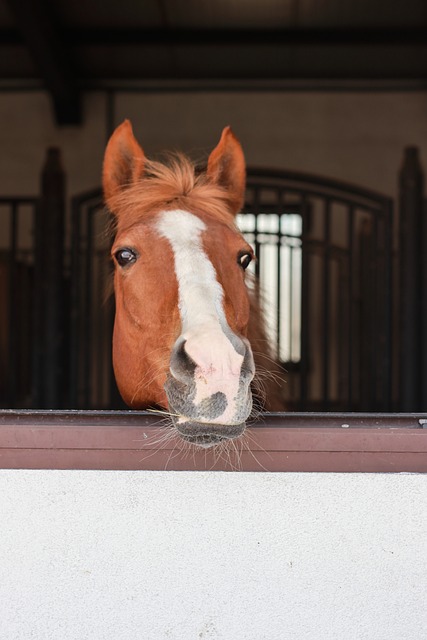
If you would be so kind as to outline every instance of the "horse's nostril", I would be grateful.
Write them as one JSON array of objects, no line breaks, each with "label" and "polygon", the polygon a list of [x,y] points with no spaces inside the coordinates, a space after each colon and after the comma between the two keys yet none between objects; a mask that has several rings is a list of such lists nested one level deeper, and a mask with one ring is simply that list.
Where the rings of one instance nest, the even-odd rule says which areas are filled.
[{"label": "horse's nostril", "polygon": [[170,370],[174,378],[189,385],[193,377],[196,366],[195,362],[191,358],[186,351],[185,346],[187,340],[183,339],[176,343],[171,355],[170,366]]}]

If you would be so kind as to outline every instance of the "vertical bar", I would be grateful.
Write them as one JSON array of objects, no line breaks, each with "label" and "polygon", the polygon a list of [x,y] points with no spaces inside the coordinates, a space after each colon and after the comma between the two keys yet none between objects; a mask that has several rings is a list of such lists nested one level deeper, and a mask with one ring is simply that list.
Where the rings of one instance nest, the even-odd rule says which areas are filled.
[{"label": "vertical bar", "polygon": [[358,386],[360,395],[358,409],[364,411],[370,411],[374,410],[378,382],[376,378],[376,367],[375,363],[377,356],[380,338],[376,330],[378,315],[384,311],[378,305],[378,299],[376,283],[380,269],[381,252],[377,242],[377,227],[378,214],[377,210],[368,210],[369,218],[363,216],[358,231],[358,252],[357,273],[360,296],[360,313],[358,317],[358,331],[359,335],[358,358],[359,363],[358,374]]},{"label": "vertical bar", "polygon": [[293,321],[293,310],[294,282],[294,266],[293,262],[294,246],[291,244],[289,244],[289,262],[288,260],[289,268],[289,299],[288,303],[290,312],[289,317],[290,318],[289,325],[288,337],[289,343],[289,361],[293,362]]},{"label": "vertical bar", "polygon": [[277,200],[278,206],[277,215],[278,221],[277,244],[277,281],[276,312],[276,326],[277,330],[276,334],[277,344],[276,350],[277,356],[280,360],[281,334],[281,324],[280,320],[281,314],[281,285],[282,263],[281,259],[282,247],[282,237],[281,224],[283,212],[283,190],[279,187],[277,190]]},{"label": "vertical bar", "polygon": [[80,337],[79,308],[80,276],[80,245],[81,241],[80,220],[80,203],[79,199],[73,198],[71,205],[71,266],[70,317],[70,365],[69,388],[69,408],[79,408],[79,356],[81,344]]},{"label": "vertical bar", "polygon": [[421,245],[420,254],[421,265],[420,280],[420,292],[419,297],[421,301],[420,321],[421,327],[421,343],[422,347],[421,351],[420,378],[420,402],[419,406],[421,411],[427,411],[427,320],[427,254],[426,250],[427,242],[427,203],[424,192],[424,182],[422,182],[421,189],[422,212],[421,217],[421,226],[420,241]]},{"label": "vertical bar", "polygon": [[380,212],[372,209],[371,214],[373,221],[373,237],[369,242],[369,253],[371,280],[371,284],[372,300],[369,307],[371,310],[371,336],[372,354],[370,363],[372,367],[372,384],[369,402],[369,410],[374,411],[379,410],[380,372],[379,362],[381,358],[381,351],[383,348],[381,332],[381,328],[382,324],[381,320],[385,309],[384,300],[380,300],[379,278],[382,270],[383,255],[384,247],[380,246],[379,233],[379,220]]},{"label": "vertical bar", "polygon": [[340,249],[337,262],[338,274],[337,278],[338,286],[337,292],[338,324],[338,380],[338,394],[340,403],[344,402],[344,407],[347,408],[347,399],[346,394],[348,391],[345,382],[345,376],[347,364],[347,351],[348,347],[347,343],[346,324],[348,317],[348,310],[346,307],[347,300],[346,295],[346,288],[348,284],[347,276],[346,272],[347,268],[346,261],[346,249]]},{"label": "vertical bar", "polygon": [[41,211],[42,203],[40,198],[37,202],[34,216],[34,292],[33,296],[34,304],[33,337],[34,348],[33,349],[33,407],[36,408],[42,407],[44,390],[43,369],[44,333],[43,326],[44,302],[42,292],[43,271],[42,258],[42,239],[43,231],[41,223],[42,216]]},{"label": "vertical bar", "polygon": [[40,284],[42,326],[42,346],[40,366],[43,373],[42,384],[41,407],[48,408],[61,408],[63,403],[64,355],[63,316],[63,267],[65,216],[65,176],[63,172],[59,148],[49,148],[42,174],[42,191],[41,204],[38,223],[40,227],[40,232],[38,236],[39,244],[37,255],[40,262],[40,271],[42,276]]},{"label": "vertical bar", "polygon": [[257,259],[255,262],[255,275],[258,280],[260,276],[260,263],[261,259],[260,250],[261,246],[258,239],[258,225],[259,203],[259,186],[254,186],[253,193],[253,213],[255,218],[254,241],[254,249],[255,255]]},{"label": "vertical bar", "polygon": [[300,411],[307,411],[308,395],[308,382],[309,360],[310,347],[309,342],[310,337],[309,333],[310,295],[309,285],[310,279],[309,275],[310,263],[308,229],[308,202],[306,194],[303,193],[301,201],[302,226],[301,243],[302,256],[301,293],[301,351],[300,374]]},{"label": "vertical bar", "polygon": [[40,301],[38,293],[40,289],[38,282],[39,275],[37,266],[39,262],[37,255],[37,250],[38,242],[37,237],[38,233],[37,226],[39,201],[32,202],[32,269],[33,273],[31,302],[32,308],[32,314],[30,331],[31,333],[30,337],[31,353],[30,359],[31,375],[31,408],[39,407],[39,373],[38,368],[40,359],[38,353],[38,340],[41,333],[38,324],[40,317]]},{"label": "vertical bar", "polygon": [[96,371],[97,383],[96,387],[97,399],[97,408],[103,408],[104,404],[103,400],[104,396],[104,372],[106,368],[104,365],[104,356],[105,352],[104,345],[105,341],[104,318],[104,312],[106,311],[105,298],[105,284],[103,276],[104,273],[102,256],[101,251],[95,248],[94,258],[96,259],[96,267],[97,283],[96,290],[97,298],[97,303],[95,308],[100,315],[96,321],[97,330],[96,335]]},{"label": "vertical bar", "polygon": [[399,360],[400,382],[400,411],[419,411],[426,407],[427,398],[422,377],[422,323],[425,324],[425,320],[422,316],[423,307],[421,285],[422,275],[422,253],[426,251],[422,244],[424,177],[419,158],[418,147],[406,147],[404,155],[404,159],[399,178],[400,201],[399,242],[399,270],[400,298],[399,302],[400,316],[400,349]]},{"label": "vertical bar", "polygon": [[[93,311],[92,320],[96,330],[93,334],[94,346],[93,362],[95,363],[93,370],[95,376],[94,385],[94,390],[96,397],[95,406],[100,409],[106,407],[105,399],[106,379],[106,373],[108,369],[108,353],[106,347],[108,343],[106,340],[107,336],[106,331],[108,308],[106,296],[106,277],[107,267],[109,260],[109,254],[104,245],[98,245],[95,239],[100,237],[99,232],[95,235],[92,255],[93,257],[93,294],[94,298],[92,307]],[[95,229],[99,229],[98,222],[101,216],[101,223],[106,223],[105,218],[105,212],[97,202],[96,204],[92,206],[90,211]],[[101,235],[104,239],[105,234]]]},{"label": "vertical bar", "polygon": [[106,143],[109,139],[114,130],[115,126],[115,91],[110,89],[106,91]]},{"label": "vertical bar", "polygon": [[385,254],[384,265],[384,280],[383,284],[386,310],[385,311],[384,336],[385,344],[384,358],[382,366],[384,372],[383,383],[384,404],[382,408],[383,411],[392,411],[392,372],[395,362],[393,356],[393,311],[394,307],[393,292],[393,271],[392,248],[393,212],[393,207],[391,201],[384,202],[384,250]]},{"label": "vertical bar", "polygon": [[322,385],[323,391],[323,406],[326,410],[329,405],[329,380],[330,364],[329,360],[330,346],[329,332],[330,326],[330,223],[331,203],[329,197],[324,200],[324,229],[323,270],[323,283],[324,287],[323,304],[323,381]]},{"label": "vertical bar", "polygon": [[353,410],[353,341],[354,323],[353,319],[354,311],[353,297],[354,255],[354,224],[355,212],[354,205],[349,206],[348,219],[348,237],[347,241],[348,247],[348,270],[349,276],[348,307],[348,410]]},{"label": "vertical bar", "polygon": [[84,311],[83,316],[84,320],[84,354],[83,358],[84,364],[84,389],[83,393],[84,403],[84,408],[88,409],[91,408],[91,387],[92,365],[91,367],[92,355],[92,293],[93,285],[92,280],[93,268],[93,228],[92,207],[87,211],[86,228],[86,251],[85,270]]},{"label": "vertical bar", "polygon": [[16,200],[11,205],[10,218],[9,265],[9,288],[8,295],[9,299],[8,320],[8,395],[11,408],[15,407],[18,393],[17,384],[17,329],[16,318],[19,313],[17,302],[17,251],[18,229],[18,213]]}]

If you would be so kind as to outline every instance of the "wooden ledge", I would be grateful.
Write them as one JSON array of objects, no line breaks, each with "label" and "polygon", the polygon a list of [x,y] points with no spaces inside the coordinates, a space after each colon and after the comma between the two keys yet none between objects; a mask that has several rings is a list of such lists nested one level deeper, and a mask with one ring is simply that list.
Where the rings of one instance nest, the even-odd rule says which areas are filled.
[{"label": "wooden ledge", "polygon": [[163,417],[149,412],[73,411],[51,411],[3,410],[0,414],[0,469],[18,469],[191,470],[341,472],[427,472],[427,414],[385,414],[309,413],[263,414],[248,430],[242,439],[224,450],[199,450],[184,444],[165,426]]}]

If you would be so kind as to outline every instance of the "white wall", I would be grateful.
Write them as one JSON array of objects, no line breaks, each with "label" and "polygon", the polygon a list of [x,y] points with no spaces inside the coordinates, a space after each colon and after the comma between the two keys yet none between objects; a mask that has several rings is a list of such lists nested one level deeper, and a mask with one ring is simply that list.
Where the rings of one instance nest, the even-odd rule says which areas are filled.
[{"label": "white wall", "polygon": [[420,640],[427,636],[427,477],[422,475],[170,472],[128,472],[0,470],[0,639],[5,640],[172,640]]}]

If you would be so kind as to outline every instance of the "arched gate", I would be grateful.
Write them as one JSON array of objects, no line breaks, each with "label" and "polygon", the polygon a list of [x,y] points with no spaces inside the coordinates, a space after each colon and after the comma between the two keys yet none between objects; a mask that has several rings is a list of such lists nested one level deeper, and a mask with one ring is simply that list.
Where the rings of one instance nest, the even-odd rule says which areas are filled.
[{"label": "arched gate", "polygon": [[[390,198],[349,184],[296,172],[249,168],[248,172],[246,204],[238,222],[258,257],[255,269],[260,282],[268,332],[284,369],[283,392],[289,408],[302,411],[390,411],[392,400],[392,336],[391,329],[392,307],[392,202]],[[74,198],[72,202],[71,319],[69,406],[85,408],[114,408],[122,406],[114,382],[111,366],[111,334],[114,310],[111,289],[109,214],[103,207],[101,192],[97,189]]]}]

